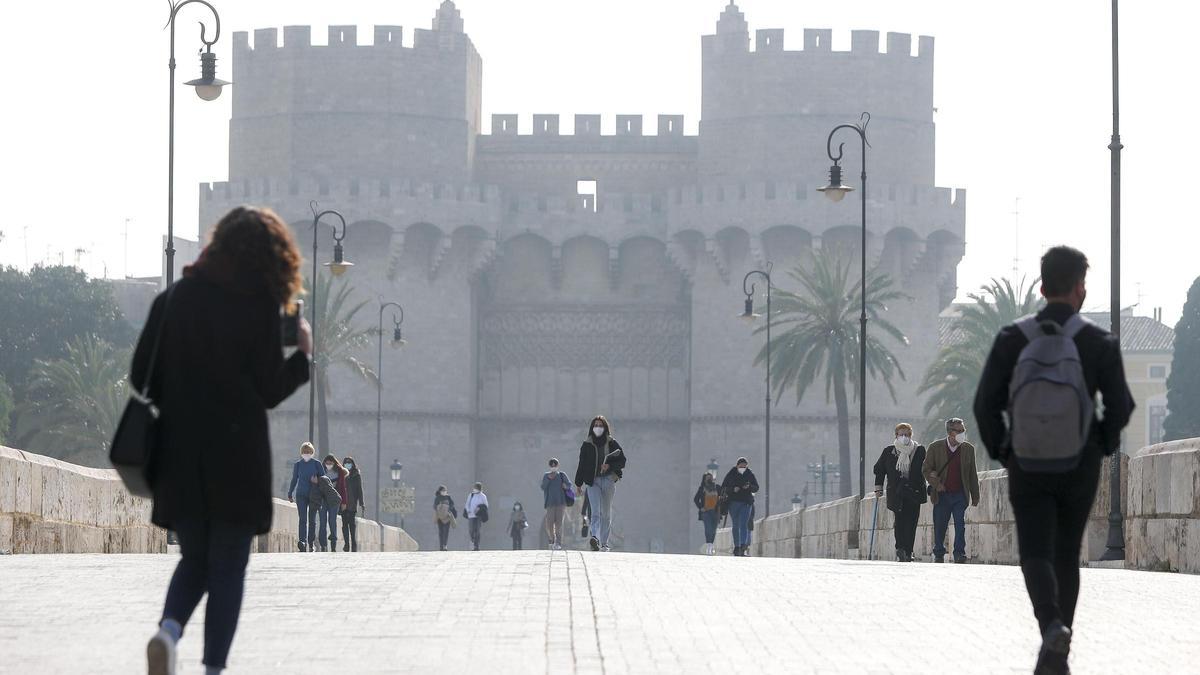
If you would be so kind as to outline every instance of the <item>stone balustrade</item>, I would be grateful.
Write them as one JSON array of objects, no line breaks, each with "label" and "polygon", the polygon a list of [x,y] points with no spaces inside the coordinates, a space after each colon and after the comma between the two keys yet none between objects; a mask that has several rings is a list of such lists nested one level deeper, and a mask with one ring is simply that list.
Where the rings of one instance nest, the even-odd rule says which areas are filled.
[{"label": "stone balustrade", "polygon": [[[1200,439],[1190,439],[1146,447],[1132,456],[1121,455],[1126,567],[1200,573]],[[893,514],[870,491],[865,499],[849,497],[757,520],[749,555],[771,557],[854,558],[892,560],[895,548]],[[1015,522],[1009,500],[1006,470],[980,472],[980,504],[967,510],[966,547],[972,561],[995,564],[1017,564],[1019,560]],[[1105,549],[1108,529],[1111,459],[1106,459],[1082,546],[1081,561],[1098,560]],[[932,504],[926,503],[921,509],[914,546],[917,555],[928,557],[933,549]],[[716,536],[717,551],[732,552],[731,530],[723,527]],[[953,524],[948,527],[947,549],[953,549]]]},{"label": "stone balustrade", "polygon": [[[0,446],[0,553],[163,553],[167,551],[166,532],[150,523],[151,501],[132,496],[127,492],[115,471],[83,467],[43,456]],[[298,520],[295,505],[275,498],[272,531],[258,538],[255,550],[259,552],[283,552],[296,550]],[[357,527],[360,551],[416,551],[417,543],[403,530],[360,518]]]}]

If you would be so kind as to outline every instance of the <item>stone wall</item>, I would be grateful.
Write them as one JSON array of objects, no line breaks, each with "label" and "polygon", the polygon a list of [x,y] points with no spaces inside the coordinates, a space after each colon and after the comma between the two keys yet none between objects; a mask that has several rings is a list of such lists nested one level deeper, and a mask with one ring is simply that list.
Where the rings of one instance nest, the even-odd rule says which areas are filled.
[{"label": "stone wall", "polygon": [[[0,553],[166,553],[166,532],[150,523],[151,502],[128,494],[115,471],[78,466],[47,457],[0,446]],[[283,500],[276,499],[272,533],[259,537],[255,550],[259,552],[281,552],[295,550],[298,522],[295,506]],[[375,521],[358,519],[360,550],[379,551],[381,539],[385,551],[417,551],[417,543],[402,530],[386,526],[381,529]]]},{"label": "stone wall", "polygon": [[[1191,439],[1146,447],[1131,457],[1122,455],[1122,483],[1127,568],[1200,573],[1200,439]],[[750,556],[876,559],[893,560],[895,547],[893,514],[870,493],[863,501],[853,496],[756,521]],[[1006,470],[980,472],[980,504],[967,510],[966,550],[973,563],[1018,564],[1019,558],[1015,523],[1008,494]],[[1105,550],[1108,528],[1111,458],[1102,463],[1100,480],[1081,550],[1081,562],[1098,560]],[[930,560],[933,546],[932,504],[922,506],[914,546],[917,559]],[[730,528],[719,529],[716,541],[718,552],[729,553],[732,548]],[[946,548],[953,550],[953,523],[948,527]],[[875,523],[873,545],[871,540],[873,518]]]}]

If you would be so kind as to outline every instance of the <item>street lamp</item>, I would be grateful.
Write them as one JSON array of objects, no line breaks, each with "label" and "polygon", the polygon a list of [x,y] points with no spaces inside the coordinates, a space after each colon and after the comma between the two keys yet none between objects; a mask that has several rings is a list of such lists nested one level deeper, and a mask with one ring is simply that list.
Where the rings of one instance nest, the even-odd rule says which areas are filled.
[{"label": "street lamp", "polygon": [[710,462],[706,467],[709,474],[715,479],[717,478],[719,467],[717,463],[716,458],[712,458]]},{"label": "street lamp", "polygon": [[840,480],[841,473],[838,465],[827,462],[825,455],[822,455],[820,464],[810,462],[807,466],[813,480],[819,482],[821,493],[821,503],[825,502],[827,498],[827,480],[831,474],[835,480]]},{"label": "street lamp", "polygon": [[394,487],[399,487],[402,474],[403,466],[397,458],[393,462],[390,468],[391,481],[393,481]]},{"label": "street lamp", "polygon": [[753,296],[755,292],[755,285],[749,282],[752,275],[760,275],[766,282],[766,296],[767,300],[766,315],[766,366],[765,385],[766,389],[765,404],[765,450],[764,473],[764,517],[768,517],[770,513],[770,439],[771,405],[770,369],[771,357],[771,290],[770,263],[766,271],[760,270],[753,270],[747,273],[743,280],[743,290],[745,294],[744,310],[740,317],[749,323],[753,322],[761,316],[754,312],[753,301]]},{"label": "street lamp", "polygon": [[792,509],[794,511],[800,511],[803,507],[804,502],[804,498],[799,493],[795,493],[793,498],[791,499]]},{"label": "street lamp", "polygon": [[[381,439],[383,377],[382,372],[383,336],[383,319],[385,310],[390,307],[394,307],[398,311],[398,315],[393,315],[393,320],[395,324],[392,343],[393,347],[399,348],[406,343],[401,334],[401,324],[403,320],[403,310],[402,306],[394,302],[381,303],[379,314],[378,356],[377,371],[377,442],[376,465],[376,516],[382,522],[380,506],[380,475],[382,467]],[[398,483],[402,467],[397,460],[391,468],[393,481]]]},{"label": "street lamp", "polygon": [[841,168],[839,163],[843,156],[844,143],[840,143],[836,156],[832,150],[832,141],[835,134],[842,129],[850,129],[857,133],[861,141],[862,155],[860,195],[861,199],[861,306],[859,344],[860,348],[859,367],[859,394],[860,408],[859,423],[860,437],[859,460],[860,498],[865,497],[866,393],[866,334],[867,330],[866,291],[867,278],[866,273],[866,200],[867,196],[866,149],[868,145],[866,132],[870,119],[870,113],[863,112],[859,123],[838,125],[830,133],[827,140],[827,155],[833,163],[830,169],[830,183],[817,190],[823,192],[832,202],[840,202],[853,188],[841,183]]},{"label": "street lamp", "polygon": [[166,284],[170,285],[174,280],[173,207],[175,88],[175,19],[180,10],[186,5],[197,2],[206,6],[213,14],[215,25],[214,36],[211,41],[207,39],[205,25],[201,22],[201,40],[205,49],[201,56],[201,77],[185,84],[195,87],[197,95],[203,100],[212,101],[219,97],[222,87],[231,83],[216,78],[216,58],[210,49],[220,38],[220,18],[214,7],[205,0],[171,0],[171,8],[168,23],[170,31],[169,76],[168,163],[168,203],[166,259]]},{"label": "street lamp", "polygon": [[[308,439],[312,440],[314,436],[315,408],[316,389],[318,385],[317,378],[317,366],[319,349],[317,311],[317,266],[319,225],[321,218],[327,215],[335,216],[341,222],[342,232],[340,237],[335,225],[333,235],[335,243],[334,259],[325,265],[335,277],[339,277],[353,264],[345,261],[342,244],[347,234],[346,220],[337,210],[317,211],[317,201],[310,201],[310,208],[314,214],[313,225],[313,246],[311,283],[313,296],[312,300],[311,327],[314,350],[311,361]],[[326,448],[321,450],[327,452]]]}]

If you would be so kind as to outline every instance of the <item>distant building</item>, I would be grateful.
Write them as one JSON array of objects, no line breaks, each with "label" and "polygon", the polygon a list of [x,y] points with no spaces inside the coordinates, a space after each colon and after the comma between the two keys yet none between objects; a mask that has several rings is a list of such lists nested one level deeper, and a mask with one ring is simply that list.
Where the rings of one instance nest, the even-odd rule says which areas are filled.
[{"label": "distant building", "polygon": [[[189,265],[197,259],[202,247],[199,241],[191,240],[175,235],[173,239],[175,251],[174,258],[174,279],[179,279],[185,266]],[[166,274],[166,258],[164,253],[162,260],[160,283],[160,289],[165,288]],[[162,250],[165,251],[167,240],[165,234],[162,238]]]},{"label": "distant building", "polygon": [[158,277],[110,279],[103,280],[111,286],[115,301],[127,322],[137,330],[142,328],[149,313],[150,306],[160,289],[162,280]]}]

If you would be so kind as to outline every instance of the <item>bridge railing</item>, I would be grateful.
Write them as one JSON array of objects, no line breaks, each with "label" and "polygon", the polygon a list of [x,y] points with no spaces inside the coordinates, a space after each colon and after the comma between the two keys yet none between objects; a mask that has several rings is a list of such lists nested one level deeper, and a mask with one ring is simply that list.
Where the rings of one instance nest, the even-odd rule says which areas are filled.
[{"label": "bridge railing", "polygon": [[[1133,455],[1121,455],[1126,568],[1200,573],[1200,437],[1145,447]],[[853,496],[756,520],[750,556],[868,559],[893,560],[895,547],[893,514],[871,493],[864,499]],[[997,564],[1019,563],[1015,522],[1008,496],[1008,476],[1004,469],[980,473],[980,505],[967,511],[966,548],[973,561]],[[1080,561],[1097,560],[1104,551],[1107,537],[1110,488],[1110,459],[1104,460],[1097,496],[1089,517]],[[926,503],[921,509],[914,547],[916,554],[929,556],[933,547],[932,504]],[[723,528],[717,533],[717,550],[728,554],[732,549],[731,529]],[[954,536],[952,525],[947,533],[947,548],[951,549]],[[873,552],[871,544],[872,518],[875,522]]]},{"label": "bridge railing", "polygon": [[[166,532],[150,523],[151,502],[128,494],[115,471],[79,466],[44,456],[0,446],[0,553],[166,553],[167,547]],[[258,537],[254,550],[258,552],[296,551],[298,520],[295,505],[275,498],[272,532]],[[417,551],[417,543],[401,529],[359,518],[357,530],[360,551]]]}]

